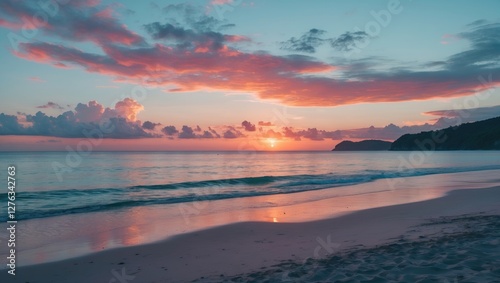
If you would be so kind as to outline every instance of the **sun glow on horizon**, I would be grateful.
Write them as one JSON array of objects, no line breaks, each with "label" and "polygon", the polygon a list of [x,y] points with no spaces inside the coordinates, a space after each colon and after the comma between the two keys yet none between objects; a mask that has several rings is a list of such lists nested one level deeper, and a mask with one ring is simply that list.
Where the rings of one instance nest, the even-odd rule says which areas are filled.
[{"label": "sun glow on horizon", "polygon": [[275,138],[269,138],[266,140],[269,145],[271,148],[275,148],[277,141]]}]

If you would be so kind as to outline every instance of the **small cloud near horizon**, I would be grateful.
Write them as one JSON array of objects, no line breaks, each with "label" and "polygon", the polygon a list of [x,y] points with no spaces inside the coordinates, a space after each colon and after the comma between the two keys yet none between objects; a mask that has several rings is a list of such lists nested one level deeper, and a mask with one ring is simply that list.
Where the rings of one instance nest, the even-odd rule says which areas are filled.
[{"label": "small cloud near horizon", "polygon": [[40,140],[35,143],[61,143],[61,140],[49,139],[47,140]]},{"label": "small cloud near horizon", "polygon": [[[114,108],[107,108],[95,101],[91,101],[86,104],[79,103],[72,111],[67,111],[56,117],[46,115],[40,111],[33,115],[19,112],[15,115],[0,114],[0,135],[19,135],[48,136],[68,138],[84,138],[82,131],[100,127],[99,124],[104,121],[114,130],[102,136],[106,138],[152,138],[165,136],[169,139],[232,139],[248,137],[232,125],[217,126],[223,134],[219,134],[212,126],[205,130],[198,125],[194,126],[183,125],[179,131],[173,124],[166,126],[156,132],[157,127],[162,124],[150,121],[141,122],[137,120],[137,114],[145,108],[130,97],[116,103]],[[378,127],[370,126],[365,128],[338,130],[325,130],[312,127],[305,129],[298,129],[291,127],[276,127],[270,122],[258,121],[259,128],[248,120],[244,120],[238,127],[249,133],[249,137],[282,139],[287,138],[299,141],[304,139],[314,141],[352,139],[372,139],[393,140],[405,134],[436,130],[467,122],[471,122],[493,118],[499,116],[500,110],[500,105],[468,109],[438,110],[429,111],[421,114],[437,117],[429,122],[405,122],[401,127],[391,123],[384,127]],[[36,107],[42,109],[64,109],[58,104],[51,101],[46,104]]]},{"label": "small cloud near horizon", "polygon": [[43,109],[47,109],[51,108],[52,109],[56,109],[61,110],[66,108],[56,103],[49,101],[48,103],[40,106],[36,106],[36,108]]},{"label": "small cloud near horizon", "polygon": [[34,77],[29,77],[28,80],[29,80],[36,83],[42,83],[47,82],[39,77],[34,76],[36,77]]}]

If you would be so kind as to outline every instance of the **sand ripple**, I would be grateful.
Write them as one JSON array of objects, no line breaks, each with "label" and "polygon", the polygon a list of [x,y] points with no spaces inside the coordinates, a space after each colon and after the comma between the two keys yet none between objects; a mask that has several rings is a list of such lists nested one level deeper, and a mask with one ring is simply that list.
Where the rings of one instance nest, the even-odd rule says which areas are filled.
[{"label": "sand ripple", "polygon": [[[309,259],[300,263],[289,261],[261,271],[232,277],[204,278],[194,282],[443,282],[455,283],[462,282],[500,282],[500,215],[467,215],[458,217],[445,217],[433,220],[417,227],[412,232],[389,244],[373,248],[361,248],[340,252],[325,259]],[[434,231],[423,236],[414,237],[413,233],[421,230]]]}]

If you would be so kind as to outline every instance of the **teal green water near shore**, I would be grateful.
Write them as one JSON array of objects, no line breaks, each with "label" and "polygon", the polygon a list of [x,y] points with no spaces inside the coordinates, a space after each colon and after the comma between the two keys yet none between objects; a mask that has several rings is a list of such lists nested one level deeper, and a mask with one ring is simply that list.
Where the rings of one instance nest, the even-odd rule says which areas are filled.
[{"label": "teal green water near shore", "polygon": [[[188,203],[194,201],[228,199],[265,195],[283,194],[344,186],[374,181],[378,179],[485,170],[500,169],[500,152],[482,151],[464,152],[349,152],[343,153],[321,152],[271,152],[243,153],[233,152],[192,152],[168,153],[160,152],[112,153],[96,152],[82,158],[78,166],[68,166],[68,153],[59,152],[39,153],[0,153],[1,164],[16,164],[18,173],[17,200],[22,203],[17,212],[18,220],[52,217],[62,215],[88,213],[113,210],[125,210],[148,205]],[[1,194],[0,199],[5,207],[7,195]],[[1,215],[0,221],[6,220],[6,215]]]}]

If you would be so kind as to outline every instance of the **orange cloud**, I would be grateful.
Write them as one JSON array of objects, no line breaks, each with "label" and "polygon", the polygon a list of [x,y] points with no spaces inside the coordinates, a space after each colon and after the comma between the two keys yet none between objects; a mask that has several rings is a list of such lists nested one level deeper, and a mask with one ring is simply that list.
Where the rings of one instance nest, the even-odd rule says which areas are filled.
[{"label": "orange cloud", "polygon": [[[56,17],[49,27],[43,27],[47,33],[69,40],[93,42],[102,49],[103,54],[91,53],[67,46],[42,42],[20,43],[15,55],[29,60],[61,66],[79,66],[90,72],[113,76],[117,81],[146,84],[163,87],[167,92],[209,91],[213,90],[252,93],[263,99],[275,101],[294,106],[333,106],[358,103],[405,101],[468,95],[500,85],[497,81],[479,81],[476,75],[482,71],[492,73],[500,71],[499,66],[492,63],[476,64],[480,62],[497,62],[496,41],[490,35],[500,32],[500,24],[491,24],[477,27],[472,31],[460,34],[460,38],[470,40],[473,49],[450,56],[446,61],[440,61],[441,69],[432,71],[401,70],[384,72],[357,71],[353,68],[341,68],[301,55],[277,56],[261,52],[255,53],[242,52],[229,44],[248,40],[245,36],[221,34],[217,32],[189,29],[168,24],[153,23],[146,26],[154,39],[167,41],[167,43],[147,44],[142,37],[129,30],[110,14],[108,9],[97,6],[86,10],[78,5],[94,5],[96,2],[77,2],[61,10],[61,15]],[[8,1],[10,16],[21,18],[33,8],[29,3]],[[214,0],[219,4],[230,2]],[[13,20],[8,23],[20,23]],[[331,76],[335,72],[335,79]]]},{"label": "orange cloud", "polygon": [[179,92],[203,90],[239,91],[253,93],[264,99],[276,100],[288,105],[301,106],[330,106],[368,102],[382,102],[429,99],[439,97],[452,97],[466,95],[498,85],[496,81],[479,83],[475,77],[467,73],[454,74],[449,71],[441,71],[388,75],[380,75],[373,79],[368,78],[360,80],[348,81],[323,77],[313,74],[335,70],[333,66],[302,56],[293,56],[283,57],[266,54],[248,54],[226,47],[220,50],[204,53],[200,53],[177,49],[158,44],[151,47],[131,48],[116,46],[103,46],[106,56],[88,53],[73,48],[45,43],[20,43],[20,52],[16,53],[19,57],[40,62],[71,64],[82,66],[88,71],[114,76],[123,81],[147,83],[154,86],[176,87],[168,90]]},{"label": "orange cloud", "polygon": [[136,121],[136,117],[139,112],[143,110],[144,110],[144,108],[141,104],[134,100],[129,98],[126,98],[122,101],[117,102],[115,106],[115,111],[119,114],[117,115],[125,118],[129,121]]}]

